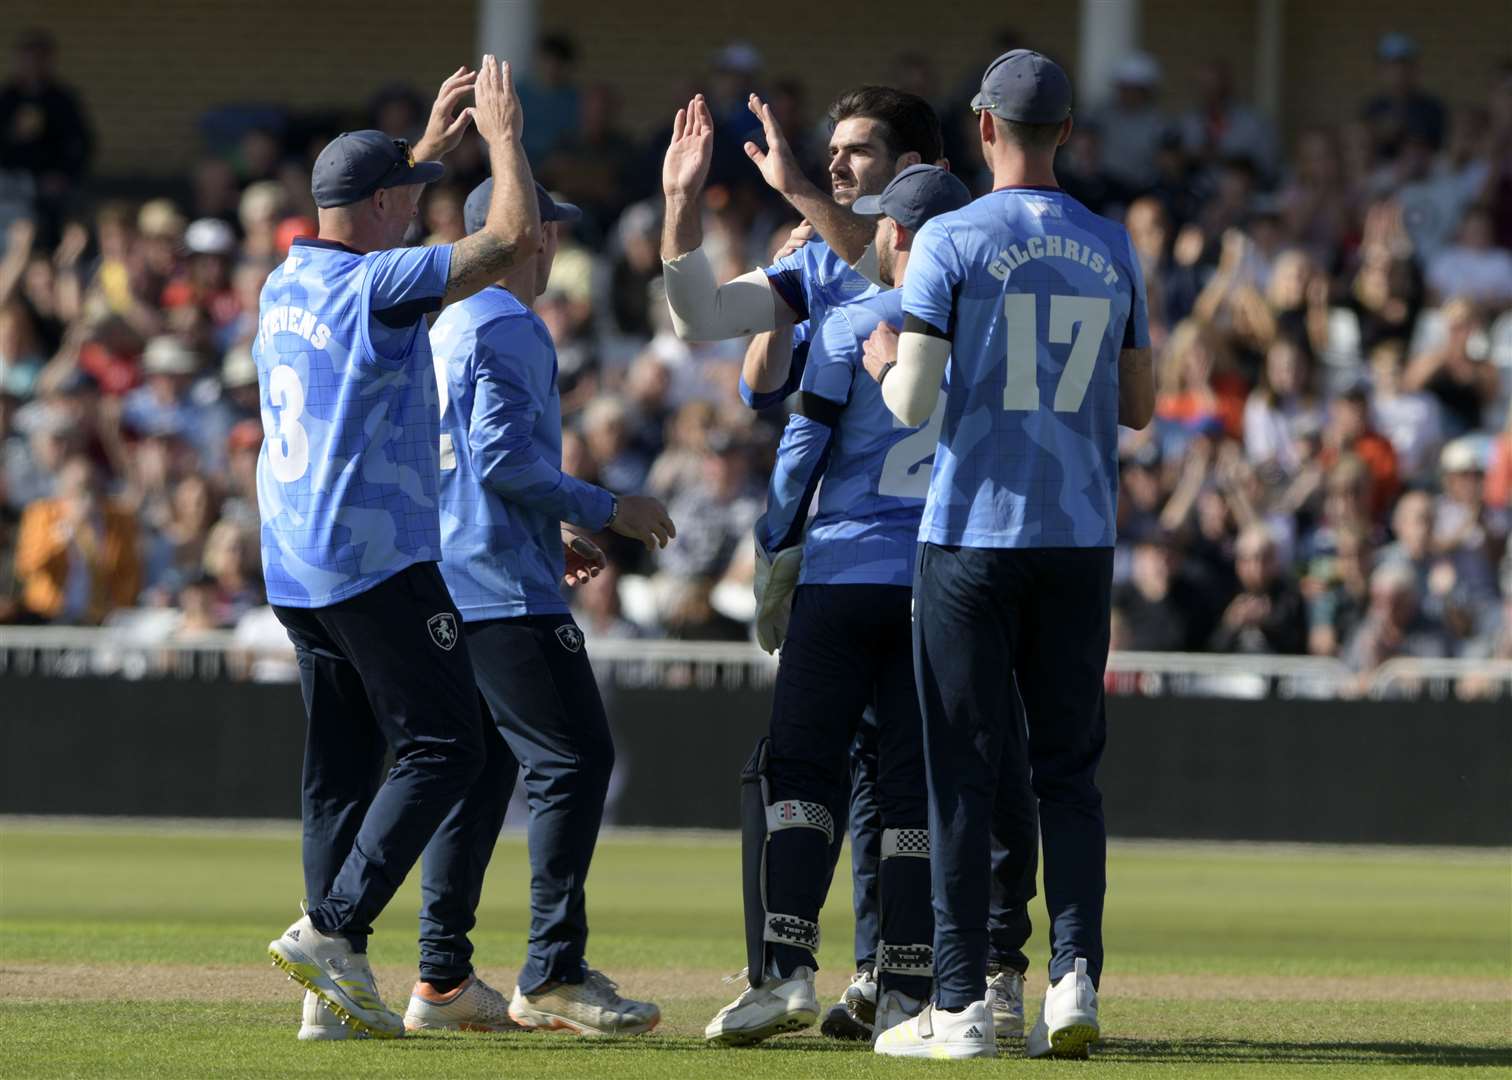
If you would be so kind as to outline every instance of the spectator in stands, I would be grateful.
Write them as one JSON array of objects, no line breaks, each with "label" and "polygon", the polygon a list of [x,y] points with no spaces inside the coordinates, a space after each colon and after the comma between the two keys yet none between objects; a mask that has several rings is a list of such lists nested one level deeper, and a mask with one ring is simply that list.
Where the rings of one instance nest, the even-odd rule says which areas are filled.
[{"label": "spectator in stands", "polygon": [[1395,451],[1402,477],[1410,483],[1425,481],[1436,466],[1438,450],[1443,441],[1441,406],[1436,398],[1422,391],[1409,392],[1403,386],[1403,371],[1405,360],[1405,344],[1399,341],[1387,341],[1377,346],[1369,355],[1372,380],[1371,425],[1387,437]]},{"label": "spectator in stands", "polygon": [[1491,447],[1484,488],[1484,499],[1487,506],[1504,514],[1512,514],[1512,409],[1509,409],[1502,431],[1494,440]]},{"label": "spectator in stands", "polygon": [[598,482],[613,492],[636,492],[643,489],[651,463],[631,441],[626,407],[619,398],[600,396],[589,402],[582,412],[581,430],[589,452],[598,465]]},{"label": "spectator in stands", "polygon": [[1499,378],[1496,368],[1487,362],[1487,349],[1482,317],[1468,300],[1456,299],[1444,305],[1441,311],[1446,332],[1444,342],[1413,358],[1408,365],[1401,384],[1407,392],[1425,391],[1436,399],[1441,406],[1445,435],[1459,436],[1480,426],[1485,405],[1497,397]]},{"label": "spectator in stands", "polygon": [[1406,34],[1390,31],[1379,38],[1376,52],[1380,91],[1363,105],[1361,115],[1370,131],[1374,153],[1378,160],[1389,160],[1397,153],[1408,136],[1420,136],[1436,150],[1442,143],[1445,130],[1445,108],[1438,98],[1422,90],[1418,84],[1417,59],[1420,51],[1417,42]]},{"label": "spectator in stands", "polygon": [[1138,651],[1178,652],[1190,648],[1188,610],[1172,592],[1173,578],[1177,568],[1177,557],[1167,538],[1158,532],[1153,531],[1133,543],[1130,581],[1115,588],[1113,605],[1122,615],[1127,633],[1126,648]]},{"label": "spectator in stands", "polygon": [[522,135],[522,142],[533,167],[540,168],[563,140],[578,127],[581,113],[580,92],[575,82],[577,47],[568,35],[550,34],[542,37],[536,49],[534,69],[528,78],[518,79],[517,86],[523,112],[531,118]]},{"label": "spectator in stands", "polygon": [[1481,445],[1467,438],[1461,438],[1445,446],[1440,459],[1440,494],[1434,506],[1433,546],[1454,569],[1454,586],[1468,603],[1483,607],[1494,603],[1497,594],[1496,567],[1505,549],[1509,522],[1506,512],[1485,505],[1484,496],[1484,468]]},{"label": "spectator in stands", "polygon": [[1294,655],[1307,651],[1307,625],[1305,604],[1299,589],[1285,575],[1277,555],[1275,539],[1262,527],[1249,527],[1240,535],[1235,552],[1236,568],[1241,590],[1225,610],[1210,643],[1214,652]]},{"label": "spectator in stands", "polygon": [[749,447],[717,429],[709,434],[694,482],[673,492],[668,503],[668,514],[682,513],[687,521],[699,523],[688,534],[689,543],[674,552],[672,545],[658,553],[656,583],[660,621],[677,636],[697,636],[704,630],[717,637],[747,636],[743,627],[735,635],[709,603],[713,588],[732,568],[738,551],[748,555],[750,533],[761,510],[761,492],[749,475]]},{"label": "spectator in stands", "polygon": [[1280,196],[1282,219],[1288,237],[1325,266],[1336,257],[1346,236],[1354,226],[1353,194],[1347,185],[1335,133],[1328,129],[1314,128],[1302,133],[1298,141],[1296,161],[1290,179],[1283,187]]},{"label": "spectator in stands", "polygon": [[1219,432],[1237,436],[1242,429],[1248,384],[1236,369],[1226,337],[1209,324],[1190,317],[1176,325],[1170,336],[1160,368],[1156,415],[1164,449],[1170,451],[1179,450],[1193,434],[1205,429],[1208,424],[1216,424]]},{"label": "spectator in stands", "polygon": [[1411,570],[1417,591],[1425,596],[1429,590],[1429,577],[1436,561],[1433,543],[1434,509],[1433,496],[1423,490],[1414,490],[1406,493],[1399,499],[1393,511],[1391,525],[1394,541],[1381,550],[1376,566],[1401,565]]},{"label": "spectator in stands", "polygon": [[56,79],[57,44],[49,32],[37,28],[23,30],[16,39],[11,76],[0,90],[0,171],[23,175],[30,186],[32,203],[41,225],[44,245],[50,247],[60,234],[62,215],[74,190],[87,170],[93,148],[93,135],[85,113],[73,91]]},{"label": "spectator in stands", "polygon": [[1187,154],[1201,164],[1210,167],[1225,159],[1244,158],[1252,162],[1263,175],[1269,175],[1275,168],[1275,136],[1268,119],[1255,109],[1234,99],[1231,70],[1226,60],[1214,59],[1202,64],[1197,74],[1199,104],[1181,117],[1180,130]]},{"label": "spectator in stands", "polygon": [[161,335],[148,342],[143,354],[144,385],[128,394],[123,404],[122,418],[127,428],[140,435],[180,435],[198,447],[204,447],[206,416],[190,396],[190,389],[202,370],[200,357],[177,336]]},{"label": "spectator in stands", "polygon": [[1335,534],[1332,554],[1315,559],[1303,584],[1308,597],[1308,653],[1318,656],[1337,656],[1345,643],[1352,640],[1369,607],[1371,561],[1370,546],[1366,535],[1357,528],[1345,527]]},{"label": "spectator in stands", "polygon": [[241,254],[250,259],[273,260],[279,255],[277,240],[278,227],[288,214],[288,201],[283,186],[275,181],[261,181],[251,185],[241,194],[237,210],[237,218],[243,234]]},{"label": "spectator in stands", "polygon": [[1304,348],[1291,340],[1279,339],[1267,350],[1261,382],[1245,404],[1243,419],[1245,452],[1251,462],[1260,466],[1272,466],[1287,475],[1295,474],[1303,463],[1299,455],[1299,436],[1321,431],[1323,415],[1313,382],[1312,363]]},{"label": "spectator in stands", "polygon": [[634,142],[618,124],[619,99],[613,88],[597,82],[587,88],[581,99],[579,123],[563,135],[542,167],[541,182],[564,195],[567,200],[584,210],[585,220],[581,226],[596,239],[604,236],[627,204],[629,187],[638,152]]},{"label": "spectator in stands", "polygon": [[1362,674],[1368,674],[1387,660],[1397,657],[1441,658],[1450,654],[1449,641],[1441,623],[1425,614],[1421,608],[1415,577],[1410,568],[1398,563],[1385,563],[1373,572],[1370,581],[1370,605],[1368,612],[1344,650],[1342,658],[1351,669]]},{"label": "spectator in stands", "polygon": [[1158,108],[1157,99],[1161,78],[1161,67],[1149,53],[1135,52],[1122,58],[1113,69],[1114,101],[1095,113],[1094,118],[1101,136],[1101,155],[1106,168],[1119,183],[1134,191],[1141,191],[1152,185],[1157,178],[1156,155],[1163,138],[1174,128],[1169,117]]},{"label": "spectator in stands", "polygon": [[56,497],[34,501],[22,513],[15,559],[16,577],[23,605],[31,615],[51,622],[97,624],[113,609],[134,605],[141,583],[138,527],[133,515],[105,495],[97,466],[88,458],[78,454],[65,461],[59,473]]},{"label": "spectator in stands", "polygon": [[1396,453],[1390,442],[1373,429],[1370,418],[1368,384],[1357,381],[1330,402],[1318,463],[1323,470],[1330,469],[1345,456],[1354,456],[1364,465],[1367,476],[1367,504],[1369,518],[1373,520],[1383,516],[1395,500],[1401,485]]},{"label": "spectator in stands", "polygon": [[1455,243],[1436,254],[1427,265],[1426,279],[1431,295],[1438,298],[1463,297],[1480,304],[1496,307],[1512,303],[1512,252],[1495,246],[1493,220],[1487,207],[1474,207],[1465,214]]}]

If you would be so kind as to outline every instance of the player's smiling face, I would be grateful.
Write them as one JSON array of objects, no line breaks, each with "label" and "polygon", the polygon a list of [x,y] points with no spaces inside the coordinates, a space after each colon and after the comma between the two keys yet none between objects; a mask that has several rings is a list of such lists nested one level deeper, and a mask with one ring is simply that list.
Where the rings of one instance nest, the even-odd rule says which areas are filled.
[{"label": "player's smiling face", "polygon": [[860,196],[880,193],[895,173],[895,164],[883,138],[884,128],[880,122],[869,118],[851,117],[840,121],[836,126],[829,142],[829,169],[834,200],[842,206],[849,206]]}]

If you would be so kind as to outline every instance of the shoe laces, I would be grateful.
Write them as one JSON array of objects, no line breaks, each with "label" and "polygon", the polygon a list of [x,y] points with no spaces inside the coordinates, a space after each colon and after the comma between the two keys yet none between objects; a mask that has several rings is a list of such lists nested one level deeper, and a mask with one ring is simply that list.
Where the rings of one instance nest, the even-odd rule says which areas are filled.
[{"label": "shoe laces", "polygon": [[584,987],[603,999],[608,1003],[615,1006],[623,1004],[624,1000],[618,993],[618,984],[602,972],[596,969],[588,968],[585,974]]}]

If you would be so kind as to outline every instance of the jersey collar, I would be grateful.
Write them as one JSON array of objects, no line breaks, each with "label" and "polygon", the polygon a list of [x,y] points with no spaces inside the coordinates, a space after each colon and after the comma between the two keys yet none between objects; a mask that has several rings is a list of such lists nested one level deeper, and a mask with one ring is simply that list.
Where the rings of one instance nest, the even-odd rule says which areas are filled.
[{"label": "jersey collar", "polygon": [[324,239],[316,237],[297,236],[293,239],[292,245],[311,247],[340,251],[360,256],[364,253],[338,241]]}]

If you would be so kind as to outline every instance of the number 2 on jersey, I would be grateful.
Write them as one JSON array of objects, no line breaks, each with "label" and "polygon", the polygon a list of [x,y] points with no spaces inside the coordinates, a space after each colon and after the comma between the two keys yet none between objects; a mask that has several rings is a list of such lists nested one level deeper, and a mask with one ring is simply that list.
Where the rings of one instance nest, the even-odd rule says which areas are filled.
[{"label": "number 2 on jersey", "polygon": [[309,434],[300,422],[305,406],[305,391],[294,368],[285,363],[272,368],[269,378],[269,396],[271,404],[279,409],[276,432],[269,431],[267,445],[269,466],[275,478],[282,483],[291,483],[300,479],[308,470],[310,459]]},{"label": "number 2 on jersey", "polygon": [[[927,497],[934,455],[939,441],[946,401],[942,395],[932,416],[924,425],[895,444],[887,453],[878,486],[878,495],[903,498],[923,499]],[[905,427],[902,421],[894,417],[894,427]]]},{"label": "number 2 on jersey", "polygon": [[[1087,391],[1110,317],[1111,301],[1105,297],[1054,295],[1050,299],[1049,344],[1071,344],[1071,350],[1056,389],[1053,406],[1056,412],[1075,412],[1079,410]],[[1007,370],[1003,399],[1003,409],[1011,411],[1036,411],[1040,406],[1040,394],[1037,377],[1038,341],[1036,298],[1035,294],[1009,294],[1004,297],[1004,318]]]}]

